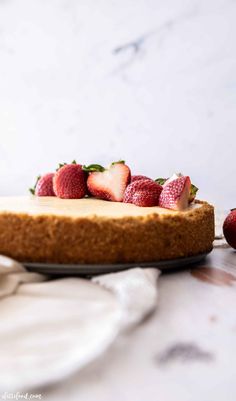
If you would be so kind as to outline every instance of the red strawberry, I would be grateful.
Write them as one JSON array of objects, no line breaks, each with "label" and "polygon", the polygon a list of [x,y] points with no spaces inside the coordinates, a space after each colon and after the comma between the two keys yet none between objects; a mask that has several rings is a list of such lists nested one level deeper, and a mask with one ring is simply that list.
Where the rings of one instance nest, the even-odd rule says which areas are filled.
[{"label": "red strawberry", "polygon": [[236,249],[236,209],[232,209],[231,211],[226,218],[223,225],[223,231],[225,238],[228,243],[232,248]]},{"label": "red strawberry", "polygon": [[132,202],[133,204],[137,206],[144,207],[150,207],[157,206],[158,204],[159,199],[159,195],[154,192],[142,191],[138,191],[133,195]]},{"label": "red strawberry", "polygon": [[87,167],[83,166],[84,171],[90,172],[87,180],[87,184],[89,191],[94,197],[106,200],[115,201],[121,202],[126,188],[130,181],[130,176],[131,176],[129,167],[122,161],[112,163],[110,167],[107,169],[99,165],[91,165]]},{"label": "red strawberry", "polygon": [[125,192],[123,201],[126,203],[132,203],[138,206],[149,207],[158,205],[160,194],[162,190],[162,187],[154,181],[150,179],[141,179],[135,181],[128,185]]},{"label": "red strawberry", "polygon": [[35,185],[34,188],[31,188],[30,191],[33,195],[40,196],[55,196],[55,194],[53,188],[53,181],[54,173],[49,173],[38,177]]},{"label": "red strawberry", "polygon": [[[183,174],[179,173],[174,173],[171,177],[167,179],[165,178],[159,178],[155,180],[157,182],[164,187],[170,183],[172,181],[178,178],[183,177]],[[192,203],[194,200],[198,191],[198,188],[193,184],[191,184],[191,186],[189,198],[189,203]]]},{"label": "red strawberry", "polygon": [[131,183],[136,181],[146,179],[150,180],[152,179],[148,177],[143,175],[132,175],[131,178]]},{"label": "red strawberry", "polygon": [[67,199],[77,199],[82,198],[86,195],[87,191],[86,180],[86,173],[82,170],[82,166],[73,162],[72,164],[66,164],[59,168],[55,174],[53,181],[53,185],[54,191],[57,197]]},{"label": "red strawberry", "polygon": [[170,182],[165,186],[164,187],[159,200],[159,206],[165,208],[176,210],[183,210],[187,208],[189,203],[189,199],[191,184],[190,178],[188,176],[184,176],[176,179]]}]

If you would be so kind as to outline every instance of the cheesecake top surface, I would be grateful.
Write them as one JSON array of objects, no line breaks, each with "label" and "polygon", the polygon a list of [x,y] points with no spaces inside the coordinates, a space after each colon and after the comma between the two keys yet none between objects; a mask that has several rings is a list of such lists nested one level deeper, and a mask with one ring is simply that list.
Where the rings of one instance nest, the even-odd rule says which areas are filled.
[{"label": "cheesecake top surface", "polygon": [[181,212],[162,208],[156,206],[152,207],[140,207],[132,204],[117,202],[106,201],[93,198],[71,199],[62,199],[55,197],[18,196],[20,197],[0,197],[0,213],[11,213],[33,215],[33,216],[42,215],[47,215],[71,217],[83,217],[95,216],[109,218],[137,217],[141,216],[145,216],[153,214],[164,215],[175,215],[177,212],[182,214],[193,210],[202,206],[199,202],[191,205],[185,210]]}]

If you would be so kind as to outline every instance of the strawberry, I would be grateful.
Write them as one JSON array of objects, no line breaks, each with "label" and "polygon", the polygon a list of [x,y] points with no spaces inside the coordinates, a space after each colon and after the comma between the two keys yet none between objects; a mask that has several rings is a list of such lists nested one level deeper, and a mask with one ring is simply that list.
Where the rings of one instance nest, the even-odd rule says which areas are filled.
[{"label": "strawberry", "polygon": [[128,185],[125,192],[123,201],[126,203],[132,203],[138,206],[149,207],[158,205],[160,194],[162,190],[162,187],[154,181],[150,179],[141,179],[135,181]]},{"label": "strawberry", "polygon": [[74,162],[71,164],[66,164],[60,165],[54,176],[53,181],[53,188],[55,193],[57,197],[67,199],[77,199],[82,198],[86,195],[87,191],[86,180],[86,173],[82,170],[82,166]]},{"label": "strawberry", "polygon": [[38,176],[37,179],[36,183],[33,188],[30,188],[30,192],[34,195],[39,196],[55,196],[55,194],[53,188],[53,181],[54,173],[49,173],[42,176]]},{"label": "strawberry", "polygon": [[166,180],[163,184],[163,187],[167,185],[172,181],[178,178],[183,176],[183,174],[181,173],[174,173],[172,176],[167,179]]},{"label": "strawberry", "polygon": [[187,176],[182,176],[170,182],[165,186],[164,185],[163,190],[161,193],[159,201],[159,206],[165,208],[176,210],[183,210],[187,208],[189,203],[189,199],[191,184],[190,178]]},{"label": "strawberry", "polygon": [[131,177],[131,181],[130,181],[131,183],[136,181],[146,179],[150,180],[152,179],[148,177],[143,175],[132,175]]},{"label": "strawberry", "polygon": [[236,209],[231,209],[231,211],[226,218],[223,225],[223,231],[225,238],[228,243],[232,248],[236,249]]},{"label": "strawberry", "polygon": [[[165,178],[159,178],[155,180],[158,183],[163,186],[163,188],[167,185],[172,181],[180,177],[183,177],[183,174],[179,173],[174,173],[171,177],[167,179]],[[194,200],[198,191],[198,188],[193,184],[191,184],[189,199],[189,203],[192,203]]]},{"label": "strawberry", "polygon": [[126,188],[130,181],[131,174],[129,168],[124,161],[119,161],[111,164],[109,168],[105,169],[105,168],[99,165],[95,164],[88,166],[83,166],[83,170],[90,173],[89,174],[87,181],[88,190],[94,197],[106,200],[112,201],[116,201],[121,202]]},{"label": "strawberry", "polygon": [[159,196],[154,190],[154,192],[144,191],[138,191],[133,195],[132,202],[133,204],[137,206],[144,207],[149,207],[158,206]]}]

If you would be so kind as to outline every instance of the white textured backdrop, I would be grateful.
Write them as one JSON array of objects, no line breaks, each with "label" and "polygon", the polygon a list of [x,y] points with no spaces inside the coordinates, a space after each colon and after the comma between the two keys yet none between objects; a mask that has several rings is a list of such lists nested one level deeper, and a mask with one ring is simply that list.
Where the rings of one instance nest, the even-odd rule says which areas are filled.
[{"label": "white textured backdrop", "polygon": [[58,162],[76,160],[82,163],[98,162],[105,163],[124,157],[135,173],[143,173],[153,177],[170,175],[174,171],[181,171],[191,176],[194,183],[200,187],[199,197],[227,207],[236,207],[235,162],[236,144],[236,2],[230,0],[12,0],[0,0],[0,194],[24,194],[37,175],[54,169]]}]

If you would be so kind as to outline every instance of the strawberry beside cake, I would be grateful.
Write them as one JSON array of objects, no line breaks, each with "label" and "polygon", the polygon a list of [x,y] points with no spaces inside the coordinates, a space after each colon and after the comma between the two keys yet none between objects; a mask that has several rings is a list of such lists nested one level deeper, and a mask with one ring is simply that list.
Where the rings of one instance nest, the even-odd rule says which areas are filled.
[{"label": "strawberry beside cake", "polygon": [[211,251],[214,238],[214,208],[205,202],[195,200],[197,188],[192,185],[189,176],[175,175],[167,179],[154,180],[143,176],[132,176],[129,167],[122,161],[114,163],[107,169],[97,164],[85,166],[75,163],[61,165],[56,172],[38,178],[36,185],[31,191],[33,195],[22,197],[0,197],[0,253],[7,255],[24,262],[44,262],[70,264],[74,263],[95,264],[135,262],[148,262],[181,258]]}]

